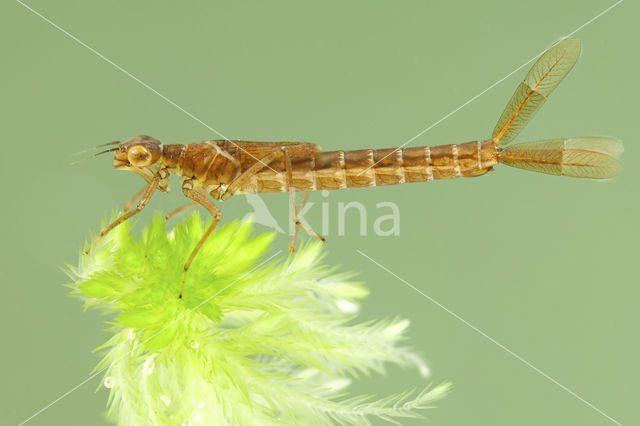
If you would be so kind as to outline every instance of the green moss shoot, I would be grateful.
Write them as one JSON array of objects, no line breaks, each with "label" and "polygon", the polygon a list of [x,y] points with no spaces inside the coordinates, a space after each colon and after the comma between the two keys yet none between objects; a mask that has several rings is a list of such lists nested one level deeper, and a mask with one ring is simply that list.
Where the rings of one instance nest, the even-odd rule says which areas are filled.
[{"label": "green moss shoot", "polygon": [[188,271],[183,300],[178,298],[183,264],[206,228],[199,215],[195,214],[167,233],[165,220],[157,214],[139,239],[132,235],[129,221],[116,228],[86,256],[81,254],[78,267],[70,267],[72,293],[83,300],[86,308],[98,308],[108,314],[111,338],[96,350],[105,355],[94,371],[105,370],[102,385],[109,389],[107,417],[121,425],[167,424],[172,425],[217,424],[368,424],[373,417],[389,420],[421,416],[421,412],[448,392],[448,383],[433,387],[425,383],[422,391],[383,396],[352,396],[346,391],[351,382],[366,374],[384,373],[387,363],[416,368],[426,378],[429,369],[411,349],[400,346],[409,322],[403,319],[356,322],[359,303],[369,293],[363,284],[351,280],[352,274],[339,273],[322,263],[323,245],[315,242],[303,245],[293,257],[285,251],[272,251],[273,234],[252,235],[252,222],[234,222],[219,228],[207,241]]}]

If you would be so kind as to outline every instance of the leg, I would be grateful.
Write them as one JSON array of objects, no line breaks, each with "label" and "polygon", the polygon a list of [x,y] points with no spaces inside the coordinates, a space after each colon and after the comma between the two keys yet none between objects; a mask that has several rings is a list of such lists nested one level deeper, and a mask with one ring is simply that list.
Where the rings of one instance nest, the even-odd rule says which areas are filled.
[{"label": "leg", "polygon": [[[289,250],[292,254],[295,253],[295,244],[297,236],[298,230],[298,225],[300,222],[298,219],[295,203],[295,199],[294,194],[291,189],[289,193],[291,212],[292,210],[292,218],[294,225],[292,236],[289,245]],[[300,210],[304,209],[304,205],[308,197],[308,192],[304,192],[302,201],[301,202]]]},{"label": "leg", "polygon": [[143,194],[146,189],[147,189],[148,185],[144,187],[138,192],[132,198],[124,207],[122,211],[123,212],[125,212],[131,209],[135,203]]},{"label": "leg", "polygon": [[190,255],[184,266],[179,296],[180,300],[182,298],[187,271],[196,255],[204,243],[216,227],[221,218],[221,212],[205,194],[199,190],[194,189],[192,180],[187,180],[183,182],[182,189],[185,196],[193,200],[197,203],[205,207],[211,214],[214,218],[213,222],[205,232]]},{"label": "leg", "polygon": [[142,197],[136,208],[122,215],[101,231],[97,238],[85,252],[85,254],[88,254],[98,241],[99,241],[109,232],[117,226],[141,211],[146,205],[157,188],[160,181],[168,177],[168,171],[161,169],[153,178],[142,194]]},{"label": "leg", "polygon": [[[296,241],[298,227],[302,227],[307,233],[314,236],[320,240],[326,243],[326,239],[318,233],[309,227],[302,223],[298,215],[295,205],[295,200],[293,194],[293,187],[291,187],[290,194],[290,203],[292,211],[292,216],[295,227],[293,233],[289,246],[290,253],[295,253],[295,239]],[[308,196],[308,192],[304,192],[303,197],[300,204],[299,211],[303,210],[307,200]]]},{"label": "leg", "polygon": [[[170,212],[166,215],[165,216],[165,220],[168,220],[180,213],[200,205],[201,204],[197,202],[193,202],[182,206]],[[193,190],[200,192],[205,197],[207,197],[207,193],[201,188],[196,188]]]},{"label": "leg", "polygon": [[[293,220],[296,226],[289,246],[290,251],[294,252],[295,239],[297,234],[297,230],[298,226],[302,227],[306,231],[324,242],[325,240],[322,236],[301,222],[298,217],[295,205],[295,189],[293,185],[292,170],[292,165],[290,156],[286,147],[283,146],[273,151],[261,159],[261,161],[254,164],[246,170],[239,176],[235,180],[230,183],[221,199],[225,200],[232,196],[243,183],[252,176],[260,171],[270,163],[279,158],[283,157],[285,161],[285,180],[289,193],[290,203],[292,211]],[[308,194],[304,194],[300,209],[304,208]]]},{"label": "leg", "polygon": [[198,206],[200,204],[196,202],[192,202],[178,208],[170,212],[165,215],[165,220],[168,220],[174,216],[182,212]]},{"label": "leg", "polygon": [[[292,254],[295,253],[295,241],[297,234],[297,229],[299,225],[308,233],[313,235],[325,243],[325,239],[319,234],[301,222],[298,216],[295,204],[295,189],[293,183],[291,159],[289,153],[285,147],[282,147],[282,151],[285,161],[286,184],[288,188],[289,192],[290,205],[292,212],[292,219],[295,225],[294,231],[289,245],[289,249]],[[303,209],[308,197],[308,192],[304,192],[303,198],[301,202],[300,210]]]},{"label": "leg", "polygon": [[314,236],[324,242],[327,240],[318,233],[303,223],[298,216],[298,212],[303,210],[307,200],[309,192],[304,192],[300,205],[298,209],[296,209],[294,197],[291,190],[290,193],[290,204],[292,211],[292,219],[295,226],[294,228],[292,237],[289,246],[289,250],[293,253],[295,253],[295,242],[297,235],[298,227],[302,227],[307,233]]}]

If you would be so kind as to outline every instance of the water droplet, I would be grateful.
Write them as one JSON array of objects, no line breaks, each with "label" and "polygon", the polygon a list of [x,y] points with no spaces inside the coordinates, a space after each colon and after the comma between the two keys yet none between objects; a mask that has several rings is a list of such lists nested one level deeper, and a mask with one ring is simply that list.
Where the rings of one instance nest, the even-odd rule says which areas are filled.
[{"label": "water droplet", "polygon": [[201,412],[197,411],[193,411],[192,414],[192,418],[194,423],[198,423],[202,421],[203,417],[203,415]]},{"label": "water droplet", "polygon": [[130,328],[128,331],[128,336],[129,340],[134,340],[136,336],[136,333],[134,328]]},{"label": "water droplet", "polygon": [[192,349],[196,349],[196,351],[199,347],[199,343],[195,340],[193,340],[192,342],[191,340],[190,346]]},{"label": "water droplet", "polygon": [[160,398],[164,404],[168,407],[169,406],[171,401],[169,397],[165,395],[161,395]]},{"label": "water droplet", "polygon": [[201,400],[194,399],[193,401],[192,399],[192,405],[196,408],[203,408],[205,404],[203,404],[205,403]]},{"label": "water droplet", "polygon": [[111,388],[114,386],[115,382],[116,381],[112,378],[108,376],[104,379],[104,384],[105,388]]},{"label": "water droplet", "polygon": [[153,370],[155,365],[154,362],[153,357],[148,357],[145,361],[142,368],[143,374],[147,375],[151,374]]}]

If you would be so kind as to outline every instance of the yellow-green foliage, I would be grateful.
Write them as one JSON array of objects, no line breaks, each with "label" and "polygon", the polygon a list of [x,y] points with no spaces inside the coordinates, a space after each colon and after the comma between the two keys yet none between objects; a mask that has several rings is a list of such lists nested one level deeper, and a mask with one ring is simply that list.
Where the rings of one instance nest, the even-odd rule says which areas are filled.
[{"label": "yellow-green foliage", "polygon": [[368,424],[371,415],[390,420],[395,417],[418,417],[420,412],[446,393],[448,386],[443,385],[414,394],[409,392],[377,399],[372,396],[349,396],[345,389],[359,374],[384,373],[385,362],[413,366],[426,376],[427,368],[411,350],[398,346],[409,321],[400,319],[355,323],[358,301],[369,294],[364,286],[322,264],[322,245],[309,244],[301,248],[295,256],[279,255],[270,259],[268,255],[274,234],[253,235],[251,222],[233,222],[221,228],[209,238],[188,271],[183,300],[178,297],[183,264],[205,229],[199,216],[195,214],[167,234],[163,218],[157,215],[139,239],[130,234],[130,223],[125,223],[114,230],[87,256],[81,256],[79,266],[71,268],[73,293],[84,300],[86,307],[99,307],[111,315],[110,330],[114,335],[98,349],[105,354],[95,371],[105,369],[104,385],[110,389],[107,416],[122,425],[173,424],[329,424],[333,423]]}]

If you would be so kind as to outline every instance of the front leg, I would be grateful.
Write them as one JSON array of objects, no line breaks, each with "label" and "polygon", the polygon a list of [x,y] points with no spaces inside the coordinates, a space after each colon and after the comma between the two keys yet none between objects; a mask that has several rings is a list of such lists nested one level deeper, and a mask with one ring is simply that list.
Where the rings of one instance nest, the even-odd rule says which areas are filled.
[{"label": "front leg", "polygon": [[122,215],[101,231],[97,238],[93,242],[89,248],[85,252],[87,255],[93,247],[108,233],[117,226],[138,213],[145,207],[160,183],[168,178],[169,174],[167,170],[161,169],[156,173],[155,173],[149,184],[143,189],[140,202],[138,204],[135,209],[129,211]]},{"label": "front leg", "polygon": [[204,243],[216,227],[221,218],[221,212],[209,198],[204,193],[197,189],[194,189],[194,182],[190,179],[188,179],[183,182],[182,187],[183,194],[197,203],[205,207],[210,213],[214,219],[213,223],[207,229],[191,253],[184,266],[179,296],[180,300],[182,298],[183,294],[186,276],[187,271],[196,255],[199,251]]},{"label": "front leg", "polygon": [[141,198],[148,186],[149,185],[145,185],[139,192],[134,195],[131,199],[124,207],[122,211],[122,212],[126,212],[130,210],[133,206],[137,200]]}]

